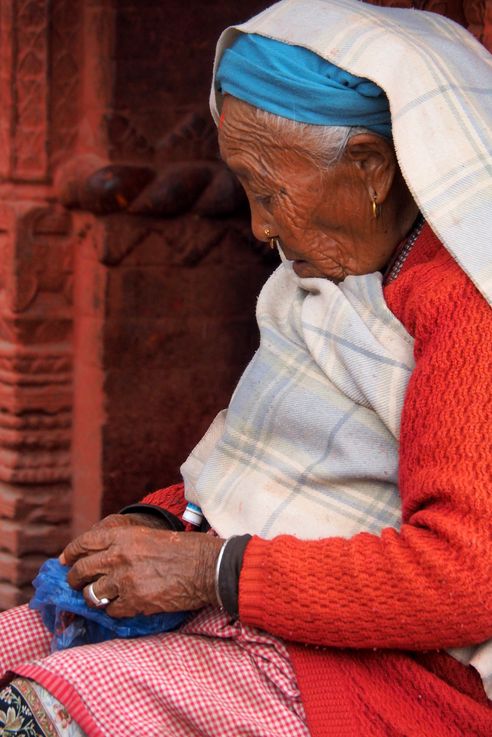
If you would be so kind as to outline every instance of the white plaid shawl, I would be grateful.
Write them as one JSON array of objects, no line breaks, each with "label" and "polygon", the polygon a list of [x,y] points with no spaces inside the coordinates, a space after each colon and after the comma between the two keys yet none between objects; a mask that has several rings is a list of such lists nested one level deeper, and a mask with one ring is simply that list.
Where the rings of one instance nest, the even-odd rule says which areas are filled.
[{"label": "white plaid shawl", "polygon": [[272,275],[262,290],[256,311],[261,336],[260,347],[239,382],[227,412],[221,413],[182,467],[187,498],[200,505],[212,526],[224,537],[247,532],[269,538],[286,532],[309,540],[334,535],[349,537],[362,530],[377,532],[388,526],[399,527],[401,514],[397,483],[399,425],[405,389],[413,368],[413,340],[384,303],[380,274],[350,277],[338,286],[325,279],[299,279],[295,274],[287,261]]}]

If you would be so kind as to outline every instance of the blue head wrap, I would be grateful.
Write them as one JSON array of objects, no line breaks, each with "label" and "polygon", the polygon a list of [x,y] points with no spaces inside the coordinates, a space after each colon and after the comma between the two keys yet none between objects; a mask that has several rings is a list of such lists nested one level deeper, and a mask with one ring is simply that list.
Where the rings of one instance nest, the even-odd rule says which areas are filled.
[{"label": "blue head wrap", "polygon": [[391,120],[388,100],[382,89],[367,79],[352,75],[307,49],[254,34],[240,34],[222,56],[216,76],[216,84],[220,92],[230,94],[261,109],[298,122],[321,125],[362,126],[386,137],[391,137]]}]

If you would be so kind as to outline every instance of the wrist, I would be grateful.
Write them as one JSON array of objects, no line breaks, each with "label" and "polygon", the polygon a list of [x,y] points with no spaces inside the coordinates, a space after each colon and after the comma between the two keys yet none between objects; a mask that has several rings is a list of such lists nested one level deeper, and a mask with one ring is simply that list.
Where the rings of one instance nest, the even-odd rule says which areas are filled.
[{"label": "wrist", "polygon": [[207,542],[207,554],[206,552],[207,562],[205,568],[206,573],[204,586],[206,603],[216,607],[222,606],[217,596],[216,577],[217,562],[221,554],[223,547],[227,541],[221,538],[209,536],[204,536]]},{"label": "wrist", "polygon": [[168,529],[176,531],[184,531],[184,526],[179,518],[162,507],[156,505],[139,502],[141,503],[132,504],[128,505],[121,510],[120,509],[120,514],[127,515],[144,514],[157,520],[161,523],[157,525],[151,524],[150,526],[158,527],[161,529]]},{"label": "wrist", "polygon": [[168,522],[164,518],[158,517],[148,513],[144,512],[131,512],[122,516],[129,519],[137,525],[140,524],[144,526],[153,528],[158,529],[170,529]]},{"label": "wrist", "polygon": [[233,617],[237,618],[239,615],[239,580],[246,548],[251,539],[251,535],[246,534],[229,537],[224,543],[220,550],[216,565],[215,580],[216,598],[220,606]]}]

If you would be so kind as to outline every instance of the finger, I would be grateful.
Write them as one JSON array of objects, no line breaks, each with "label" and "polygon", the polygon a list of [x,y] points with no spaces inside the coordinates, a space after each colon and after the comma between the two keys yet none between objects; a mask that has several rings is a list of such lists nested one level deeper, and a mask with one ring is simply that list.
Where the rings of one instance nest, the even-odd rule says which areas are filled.
[{"label": "finger", "polygon": [[[143,515],[132,515],[112,514],[105,517],[93,525],[88,532],[92,533],[104,529],[119,528],[127,526],[132,526],[138,523],[133,518],[137,516],[140,517]],[[59,562],[63,565],[68,565],[66,558],[65,551],[63,551],[58,558]]]},{"label": "finger", "polygon": [[110,616],[116,618],[121,618],[134,616],[139,613],[129,606],[128,602],[123,602],[119,597],[115,597],[105,609],[106,613]]},{"label": "finger", "polygon": [[[116,599],[118,595],[117,587],[115,583],[109,575],[105,575],[92,582],[92,590],[95,596],[99,599],[108,599],[110,602]],[[92,599],[89,592],[90,584],[84,587],[83,594],[85,600],[88,605],[93,608],[99,608]]]},{"label": "finger", "polygon": [[114,537],[115,528],[106,529],[102,528],[100,529],[92,529],[76,538],[67,545],[60,556],[60,561],[65,565],[72,565],[79,559],[92,553],[107,549],[113,541]]},{"label": "finger", "polygon": [[70,570],[67,575],[67,580],[70,586],[76,590],[80,590],[87,584],[105,575],[114,568],[114,560],[109,557],[107,550],[102,552],[94,553],[76,561]]}]

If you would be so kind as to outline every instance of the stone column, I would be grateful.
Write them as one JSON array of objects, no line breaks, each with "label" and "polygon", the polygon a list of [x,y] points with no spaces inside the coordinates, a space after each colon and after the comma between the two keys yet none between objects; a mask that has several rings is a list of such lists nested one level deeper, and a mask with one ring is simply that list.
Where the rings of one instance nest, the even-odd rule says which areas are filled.
[{"label": "stone column", "polygon": [[77,63],[71,28],[77,13],[70,2],[59,0],[1,0],[0,5],[0,179],[0,567],[0,607],[8,607],[24,601],[30,590],[30,582],[42,559],[58,552],[68,536],[70,513],[70,451],[72,394],[72,216],[56,202],[51,187],[53,166],[70,148],[76,133],[76,110],[69,99],[77,93]]}]

